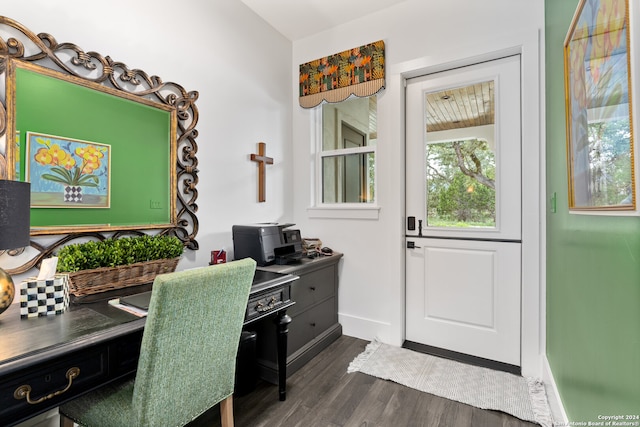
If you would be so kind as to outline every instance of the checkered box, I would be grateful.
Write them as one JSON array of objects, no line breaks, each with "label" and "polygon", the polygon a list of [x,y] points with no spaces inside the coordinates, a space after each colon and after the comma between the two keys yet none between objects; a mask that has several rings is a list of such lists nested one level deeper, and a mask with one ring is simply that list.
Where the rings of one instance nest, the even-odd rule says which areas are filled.
[{"label": "checkered box", "polygon": [[28,318],[44,316],[63,313],[69,307],[69,286],[68,275],[56,275],[54,279],[48,280],[38,280],[35,278],[30,278],[20,284],[20,314],[21,318]]}]

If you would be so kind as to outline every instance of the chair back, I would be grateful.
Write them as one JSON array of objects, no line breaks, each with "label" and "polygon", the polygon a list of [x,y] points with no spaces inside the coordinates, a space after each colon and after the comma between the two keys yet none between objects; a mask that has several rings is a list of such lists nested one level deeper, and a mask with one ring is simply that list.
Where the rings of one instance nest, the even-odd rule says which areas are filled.
[{"label": "chair back", "polygon": [[132,404],[139,426],[176,426],[186,424],[233,393],[236,356],[248,298],[257,262],[249,258],[242,260],[206,267],[160,275],[155,278],[143,338],[134,388]]}]

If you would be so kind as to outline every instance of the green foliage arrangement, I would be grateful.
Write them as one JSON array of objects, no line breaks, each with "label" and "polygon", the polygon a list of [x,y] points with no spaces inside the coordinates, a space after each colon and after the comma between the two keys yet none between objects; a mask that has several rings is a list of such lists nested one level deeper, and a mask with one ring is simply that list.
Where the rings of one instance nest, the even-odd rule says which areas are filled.
[{"label": "green foliage arrangement", "polygon": [[108,239],[101,241],[92,241],[64,246],[58,253],[57,272],[73,272],[104,267],[113,267],[127,265],[139,262],[175,258],[182,255],[184,248],[183,244],[176,236],[158,236],[145,235],[141,236],[129,237],[115,239]]}]

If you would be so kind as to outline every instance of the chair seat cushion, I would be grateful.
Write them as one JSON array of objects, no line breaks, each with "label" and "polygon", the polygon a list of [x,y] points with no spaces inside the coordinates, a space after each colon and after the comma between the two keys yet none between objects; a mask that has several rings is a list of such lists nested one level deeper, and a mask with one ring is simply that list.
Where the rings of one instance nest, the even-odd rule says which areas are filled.
[{"label": "chair seat cushion", "polygon": [[107,427],[117,427],[130,426],[136,418],[131,405],[134,383],[133,378],[132,380],[104,386],[99,389],[63,405],[59,408],[59,412],[80,425],[89,426],[97,425]]}]

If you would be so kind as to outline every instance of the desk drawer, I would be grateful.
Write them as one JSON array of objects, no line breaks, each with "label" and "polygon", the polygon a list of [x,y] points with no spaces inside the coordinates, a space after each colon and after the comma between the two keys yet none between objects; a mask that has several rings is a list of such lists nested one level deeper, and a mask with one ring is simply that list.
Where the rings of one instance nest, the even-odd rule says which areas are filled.
[{"label": "desk drawer", "polygon": [[[96,346],[76,357],[68,358],[61,357],[20,370],[7,377],[0,386],[0,420],[9,418],[14,419],[28,416],[39,411],[41,407],[45,407],[61,403],[88,390],[98,384],[102,383],[108,376],[108,351],[106,346]],[[17,399],[13,395],[20,386],[28,386],[32,389],[29,394],[30,400],[37,403],[29,404],[25,398]],[[70,382],[66,375],[71,368],[79,369],[78,375]]]},{"label": "desk drawer", "polygon": [[141,346],[143,332],[142,330],[114,342],[109,345],[110,374],[110,378],[116,378],[120,376],[135,372],[137,367]]},{"label": "desk drawer", "polygon": [[278,310],[283,303],[288,300],[285,295],[285,291],[282,289],[268,293],[249,299],[247,306],[245,317],[245,322],[274,311]]}]

